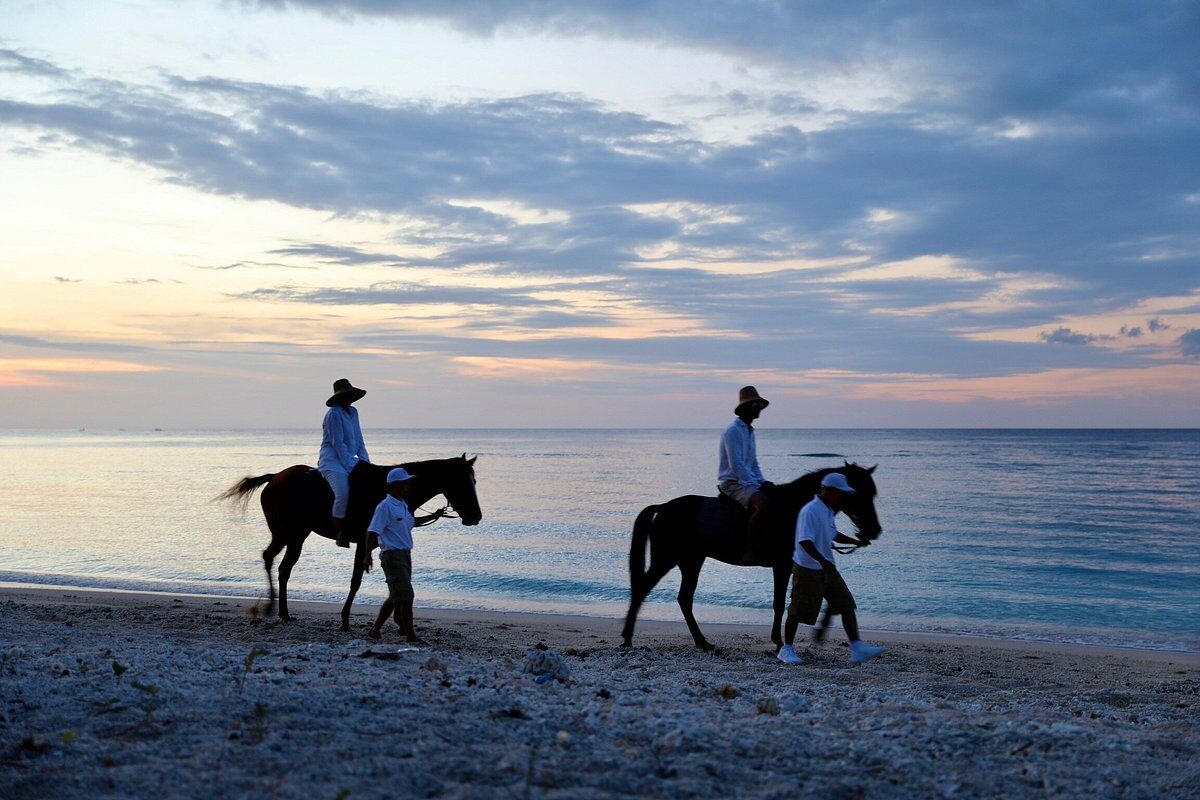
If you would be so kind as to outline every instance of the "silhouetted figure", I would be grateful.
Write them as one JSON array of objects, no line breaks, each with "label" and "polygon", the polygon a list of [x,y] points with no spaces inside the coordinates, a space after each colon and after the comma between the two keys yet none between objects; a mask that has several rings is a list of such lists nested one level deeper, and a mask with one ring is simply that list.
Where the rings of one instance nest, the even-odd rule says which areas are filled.
[{"label": "silhouetted figure", "polygon": [[444,510],[440,509],[429,515],[417,518],[412,514],[406,501],[411,493],[413,476],[400,466],[389,471],[387,478],[387,495],[377,506],[368,529],[362,562],[363,571],[370,572],[372,565],[372,552],[378,544],[380,551],[380,563],[384,572],[389,595],[379,612],[375,624],[365,635],[372,640],[381,639],[383,625],[394,610],[395,620],[410,644],[426,644],[416,633],[414,625],[411,551],[413,546],[413,527],[430,524],[443,516]]},{"label": "silhouetted figure", "polygon": [[724,430],[720,443],[718,485],[719,491],[752,512],[747,530],[746,545],[742,560],[749,564],[760,564],[763,559],[756,549],[764,522],[771,512],[771,502],[762,490],[764,485],[771,486],[763,477],[758,461],[753,423],[770,402],[760,397],[754,386],[746,386],[739,391],[739,402],[735,409],[736,419]]},{"label": "silhouetted figure", "polygon": [[802,508],[797,519],[793,565],[792,595],[784,633],[785,644],[778,653],[779,660],[792,664],[801,664],[803,659],[794,650],[794,639],[799,623],[816,624],[823,599],[828,605],[821,627],[814,632],[814,640],[821,641],[832,616],[840,614],[850,645],[851,659],[856,662],[865,661],[884,652],[884,648],[873,646],[860,640],[855,610],[857,604],[835,564],[834,543],[857,545],[859,540],[840,534],[835,528],[835,517],[847,498],[857,493],[841,474],[831,473],[822,478],[820,493]]},{"label": "silhouetted figure", "polygon": [[347,378],[336,380],[333,386],[334,394],[325,402],[329,408],[324,417],[322,428],[322,440],[317,468],[333,490],[334,498],[332,514],[337,546],[345,548],[349,547],[345,526],[350,490],[350,474],[359,462],[369,463],[369,456],[365,447],[357,410],[351,405],[366,394],[365,390],[353,387]]},{"label": "silhouetted figure", "polygon": [[670,570],[678,567],[682,575],[677,600],[697,647],[708,650],[713,648],[703,635],[693,615],[693,599],[701,570],[708,557],[737,566],[769,566],[774,572],[774,619],[770,639],[779,647],[784,644],[781,629],[789,578],[792,574],[796,518],[800,510],[819,490],[822,479],[830,473],[840,473],[856,492],[848,497],[842,508],[858,529],[857,547],[876,539],[882,532],[873,502],[877,491],[872,475],[875,467],[865,468],[848,462],[843,466],[818,470],[772,489],[773,514],[766,520],[759,543],[765,564],[744,561],[743,557],[747,511],[721,498],[687,495],[642,509],[633,527],[629,559],[631,599],[622,634],[623,646],[630,646],[638,612],[646,597]]}]

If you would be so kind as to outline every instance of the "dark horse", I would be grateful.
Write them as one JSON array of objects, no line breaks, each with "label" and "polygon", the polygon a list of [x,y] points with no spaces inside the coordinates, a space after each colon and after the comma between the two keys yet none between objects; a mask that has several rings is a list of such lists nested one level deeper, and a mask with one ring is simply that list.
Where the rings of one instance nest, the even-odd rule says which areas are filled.
[{"label": "dark horse", "polygon": [[[255,490],[264,485],[260,501],[272,538],[262,556],[268,580],[269,596],[268,614],[273,610],[276,594],[271,572],[276,555],[285,550],[278,572],[279,618],[285,622],[291,620],[287,607],[287,582],[310,531],[331,540],[336,538],[333,530],[332,513],[333,494],[327,482],[317,471],[307,465],[296,465],[279,472],[243,478],[220,497],[247,503]],[[401,464],[414,478],[409,503],[414,510],[437,495],[443,495],[465,525],[472,526],[480,522],[482,515],[475,489],[474,458],[468,459],[464,453],[461,457]],[[386,475],[392,467],[360,462],[350,475],[350,502],[345,524],[350,540],[356,543],[353,572],[349,592],[341,613],[341,631],[349,630],[350,610],[363,576],[362,559],[365,534],[375,508],[386,494]]]},{"label": "dark horse", "polygon": [[[806,474],[790,483],[767,488],[773,509],[763,533],[768,564],[746,564],[743,560],[748,514],[730,500],[691,495],[679,497],[663,504],[647,506],[635,520],[630,553],[631,602],[622,632],[623,646],[631,646],[637,614],[647,595],[670,570],[678,566],[683,576],[677,599],[696,646],[704,650],[714,649],[702,634],[693,614],[693,598],[701,569],[707,557],[738,566],[770,566],[774,576],[774,619],[771,637],[777,648],[782,645],[781,624],[789,579],[792,570],[795,526],[800,508],[818,493],[821,479],[830,472],[842,473],[857,493],[847,497],[842,509],[855,525],[860,547],[877,538],[882,532],[874,507],[876,488],[872,475],[876,467],[865,468],[848,462],[843,467],[829,468]],[[649,541],[650,565],[645,568],[645,550]]]}]

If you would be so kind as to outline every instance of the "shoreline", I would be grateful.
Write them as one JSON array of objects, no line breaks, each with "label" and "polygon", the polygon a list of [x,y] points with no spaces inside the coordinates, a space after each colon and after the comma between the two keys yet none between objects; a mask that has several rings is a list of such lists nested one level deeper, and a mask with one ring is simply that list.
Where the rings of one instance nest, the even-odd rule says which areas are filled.
[{"label": "shoreline", "polygon": [[[1200,652],[1099,644],[1063,642],[954,633],[899,631],[862,627],[864,638],[887,645],[940,645],[1077,656],[1104,656],[1200,667]],[[243,613],[265,601],[263,597],[145,590],[106,589],[60,585],[53,586],[0,581],[0,602],[15,600],[30,603],[84,605],[84,598],[95,604],[129,607],[168,599],[176,606],[208,609],[214,600]],[[518,624],[587,629],[589,635],[607,634],[615,645],[619,640],[621,617],[527,610],[503,611],[484,609],[415,606],[417,619],[437,623]],[[769,624],[705,621],[702,628],[715,644],[750,634],[769,645]],[[683,644],[690,644],[690,636],[683,620],[638,619],[635,635],[635,646],[640,638],[674,636]],[[341,603],[333,601],[289,599],[294,615],[314,613],[332,620],[340,615]],[[367,626],[377,610],[376,604],[357,600],[350,618]],[[830,631],[830,640],[844,642],[844,634],[836,624]],[[797,641],[806,639],[807,629],[802,626]]]}]

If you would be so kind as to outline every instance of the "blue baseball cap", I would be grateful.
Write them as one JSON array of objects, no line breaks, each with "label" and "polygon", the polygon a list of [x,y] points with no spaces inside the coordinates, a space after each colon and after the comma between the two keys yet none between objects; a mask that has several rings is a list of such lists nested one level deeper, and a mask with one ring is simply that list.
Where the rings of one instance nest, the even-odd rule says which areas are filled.
[{"label": "blue baseball cap", "polygon": [[847,494],[855,494],[856,490],[851,487],[842,473],[832,472],[824,476],[821,482],[821,486],[832,488]]},{"label": "blue baseball cap", "polygon": [[388,472],[386,481],[388,485],[399,482],[404,482],[412,479],[414,477],[402,467],[396,467]]}]

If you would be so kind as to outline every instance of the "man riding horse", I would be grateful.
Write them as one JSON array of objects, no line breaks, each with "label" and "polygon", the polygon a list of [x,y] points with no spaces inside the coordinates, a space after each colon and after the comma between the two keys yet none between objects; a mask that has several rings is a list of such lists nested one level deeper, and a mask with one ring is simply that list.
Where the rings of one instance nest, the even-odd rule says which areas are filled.
[{"label": "man riding horse", "polygon": [[761,542],[761,530],[770,513],[770,500],[762,490],[764,486],[772,485],[764,479],[758,461],[753,423],[770,402],[761,397],[754,386],[744,386],[739,393],[739,402],[735,409],[736,419],[727,426],[721,437],[719,456],[718,487],[721,494],[733,500],[752,512],[748,523],[746,545],[742,560],[747,564],[759,564],[763,556],[756,551],[756,545]]}]

